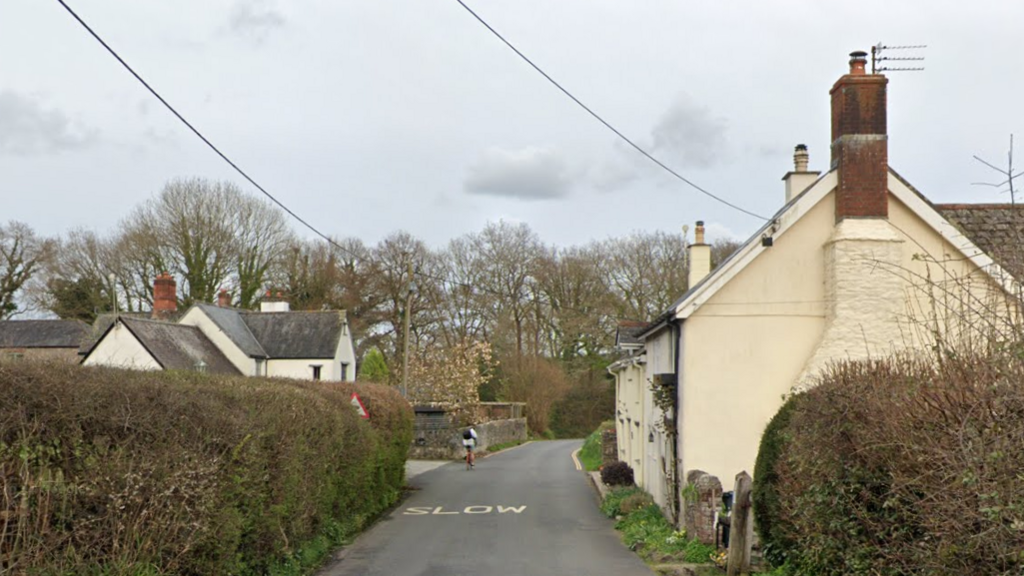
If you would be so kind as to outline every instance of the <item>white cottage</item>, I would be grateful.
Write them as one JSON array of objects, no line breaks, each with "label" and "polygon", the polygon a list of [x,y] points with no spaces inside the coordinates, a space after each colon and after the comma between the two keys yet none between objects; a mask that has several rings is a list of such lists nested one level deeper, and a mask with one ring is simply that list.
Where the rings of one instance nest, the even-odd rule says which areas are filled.
[{"label": "white cottage", "polygon": [[[184,369],[257,376],[350,382],[355,380],[355,355],[345,311],[291,311],[286,301],[267,297],[261,304],[261,312],[255,312],[230,308],[222,294],[219,305],[197,304],[188,309],[175,323],[165,320],[146,320],[120,316],[103,331],[95,344],[84,352],[83,364],[112,366],[140,369]],[[176,306],[162,301],[175,296],[173,289],[156,292],[154,310],[165,317],[174,312]]]}]

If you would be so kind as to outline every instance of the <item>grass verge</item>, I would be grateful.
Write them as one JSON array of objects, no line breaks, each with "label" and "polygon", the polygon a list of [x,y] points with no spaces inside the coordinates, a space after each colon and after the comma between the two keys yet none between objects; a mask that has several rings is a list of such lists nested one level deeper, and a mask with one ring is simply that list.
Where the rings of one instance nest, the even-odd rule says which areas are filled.
[{"label": "grass verge", "polygon": [[602,441],[601,437],[603,431],[613,429],[614,425],[614,421],[605,421],[597,429],[586,438],[578,456],[581,463],[587,471],[597,471],[600,467],[602,463]]},{"label": "grass verge", "polygon": [[650,496],[637,487],[613,489],[602,503],[602,510],[607,516],[619,519],[615,527],[621,533],[624,543],[648,563],[667,563],[674,562],[698,564],[709,564],[716,548],[687,537],[685,531],[677,531],[664,517],[659,506],[654,503]]},{"label": "grass verge", "polygon": [[512,441],[495,444],[487,447],[487,452],[492,453],[496,452],[517,446],[521,445],[529,441],[527,440],[514,440]]}]

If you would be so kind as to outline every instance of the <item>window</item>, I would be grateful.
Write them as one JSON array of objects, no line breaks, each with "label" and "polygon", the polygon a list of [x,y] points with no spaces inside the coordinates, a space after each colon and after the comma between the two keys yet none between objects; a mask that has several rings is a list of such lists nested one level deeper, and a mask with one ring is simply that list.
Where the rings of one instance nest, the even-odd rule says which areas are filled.
[{"label": "window", "polygon": [[349,364],[345,362],[342,362],[341,365],[341,374],[340,372],[342,382],[343,381],[347,381],[347,372]]},{"label": "window", "polygon": [[315,382],[321,380],[321,371],[322,365],[312,365],[312,378]]}]

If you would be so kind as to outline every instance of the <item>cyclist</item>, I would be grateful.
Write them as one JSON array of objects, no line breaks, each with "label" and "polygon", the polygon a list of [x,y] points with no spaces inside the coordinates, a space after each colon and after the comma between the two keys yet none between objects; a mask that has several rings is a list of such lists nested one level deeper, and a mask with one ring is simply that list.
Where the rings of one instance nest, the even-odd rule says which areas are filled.
[{"label": "cyclist", "polygon": [[475,466],[475,457],[472,449],[476,446],[477,434],[472,424],[470,424],[468,428],[463,433],[463,445],[467,451],[466,455],[467,469],[471,468]]}]

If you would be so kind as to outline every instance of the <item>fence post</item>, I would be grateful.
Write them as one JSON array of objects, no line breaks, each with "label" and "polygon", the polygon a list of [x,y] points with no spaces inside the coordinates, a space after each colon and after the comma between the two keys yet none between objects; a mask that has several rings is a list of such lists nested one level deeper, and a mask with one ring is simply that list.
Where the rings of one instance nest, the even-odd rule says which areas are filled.
[{"label": "fence post", "polygon": [[751,558],[753,521],[751,500],[752,480],[747,472],[743,471],[735,477],[734,504],[732,514],[728,555],[727,576],[737,576],[750,573]]}]

